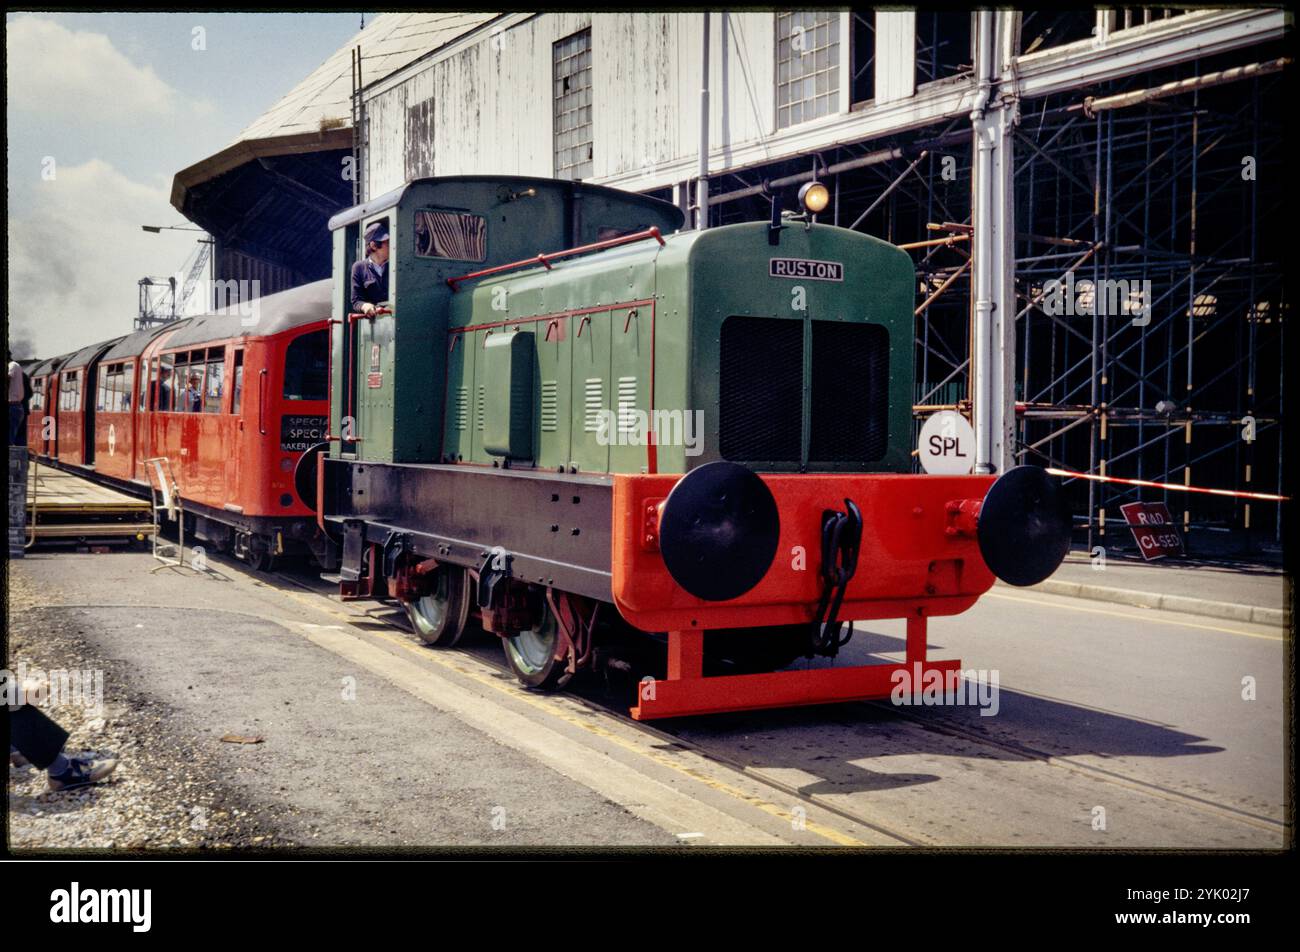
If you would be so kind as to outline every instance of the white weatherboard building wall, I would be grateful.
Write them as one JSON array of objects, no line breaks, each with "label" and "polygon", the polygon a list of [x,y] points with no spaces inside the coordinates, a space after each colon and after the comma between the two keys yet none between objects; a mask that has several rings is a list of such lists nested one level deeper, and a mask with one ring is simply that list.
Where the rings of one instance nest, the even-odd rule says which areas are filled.
[{"label": "white weatherboard building wall", "polygon": [[[567,13],[507,14],[487,21],[365,87],[365,196],[373,197],[422,175],[489,174],[555,175],[554,108],[554,43],[590,29],[592,181],[644,192],[695,178],[698,159],[703,13]],[[851,103],[849,70],[865,53],[853,50],[853,13],[819,14],[838,19],[836,108],[830,114],[778,128],[778,12],[711,13],[709,171],[734,170],[850,142],[860,142],[969,114],[976,100],[976,83],[969,77],[916,85],[916,14],[909,11],[872,13],[874,94],[868,102]],[[1283,10],[1200,10],[1117,31],[1105,12],[1099,11],[1094,37],[1015,58],[1022,96],[1038,96],[1274,39],[1283,34]]]}]

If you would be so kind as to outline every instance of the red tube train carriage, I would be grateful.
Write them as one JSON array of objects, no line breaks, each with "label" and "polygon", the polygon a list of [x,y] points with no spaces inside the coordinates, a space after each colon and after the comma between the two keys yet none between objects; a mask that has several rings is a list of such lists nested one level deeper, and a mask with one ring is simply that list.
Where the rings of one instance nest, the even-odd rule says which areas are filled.
[{"label": "red tube train carriage", "polygon": [[28,422],[28,448],[36,456],[135,494],[149,494],[146,459],[166,458],[183,500],[192,535],[264,568],[279,554],[312,552],[324,565],[332,565],[333,548],[317,528],[314,513],[303,505],[294,488],[294,470],[301,454],[324,436],[328,411],[328,318],[331,282],[324,281],[97,344],[34,366],[31,376],[33,391]]}]

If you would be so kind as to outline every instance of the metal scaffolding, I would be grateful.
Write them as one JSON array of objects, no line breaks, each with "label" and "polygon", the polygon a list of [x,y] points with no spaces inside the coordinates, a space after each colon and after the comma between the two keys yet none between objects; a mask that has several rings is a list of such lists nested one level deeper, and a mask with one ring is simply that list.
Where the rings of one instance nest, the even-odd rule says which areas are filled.
[{"label": "metal scaffolding", "polygon": [[[1289,304],[1285,294],[1282,129],[1286,61],[1263,45],[1247,52],[1176,66],[1020,102],[1014,147],[1015,459],[1085,473],[1282,494],[1283,321]],[[713,175],[710,215],[714,225],[765,215],[762,185],[790,185],[816,175],[831,186],[833,205],[822,218],[885,238],[912,252],[917,267],[916,416],[946,406],[971,411],[970,364],[977,321],[973,320],[971,123],[966,117],[903,135],[857,143],[765,167]],[[1070,484],[1080,542],[1124,548],[1129,533],[1115,531],[1119,504],[1140,499],[1166,502],[1188,534],[1189,550],[1248,553],[1281,540],[1281,505],[1077,480]]]}]

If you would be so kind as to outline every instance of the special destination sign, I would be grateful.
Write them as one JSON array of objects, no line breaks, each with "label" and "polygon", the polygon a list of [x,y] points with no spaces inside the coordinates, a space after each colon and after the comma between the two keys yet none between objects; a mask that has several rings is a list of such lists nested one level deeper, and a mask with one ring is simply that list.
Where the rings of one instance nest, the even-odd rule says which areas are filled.
[{"label": "special destination sign", "polygon": [[327,423],[326,416],[306,415],[283,415],[281,423],[281,432],[280,449],[285,452],[302,452],[310,448],[323,440]]}]

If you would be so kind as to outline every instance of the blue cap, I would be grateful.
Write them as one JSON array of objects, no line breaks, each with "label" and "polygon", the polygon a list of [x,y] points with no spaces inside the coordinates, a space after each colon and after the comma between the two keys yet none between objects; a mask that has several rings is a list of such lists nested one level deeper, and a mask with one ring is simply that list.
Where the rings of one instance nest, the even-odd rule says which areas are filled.
[{"label": "blue cap", "polygon": [[371,242],[381,242],[389,240],[389,235],[387,227],[385,223],[381,221],[372,223],[366,230],[365,235],[365,240],[367,245]]}]

